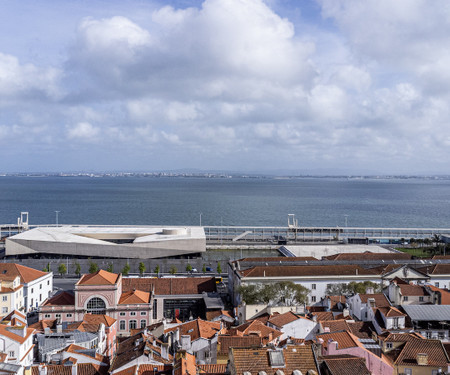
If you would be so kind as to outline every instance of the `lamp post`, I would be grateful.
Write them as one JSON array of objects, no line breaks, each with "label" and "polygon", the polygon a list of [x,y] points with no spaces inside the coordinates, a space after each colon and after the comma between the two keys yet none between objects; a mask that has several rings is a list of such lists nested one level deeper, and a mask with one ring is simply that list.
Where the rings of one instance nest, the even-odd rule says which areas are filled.
[{"label": "lamp post", "polygon": [[200,219],[200,226],[202,226],[202,212],[199,213]]},{"label": "lamp post", "polygon": [[58,227],[58,215],[60,211],[55,211],[56,217],[56,227]]}]

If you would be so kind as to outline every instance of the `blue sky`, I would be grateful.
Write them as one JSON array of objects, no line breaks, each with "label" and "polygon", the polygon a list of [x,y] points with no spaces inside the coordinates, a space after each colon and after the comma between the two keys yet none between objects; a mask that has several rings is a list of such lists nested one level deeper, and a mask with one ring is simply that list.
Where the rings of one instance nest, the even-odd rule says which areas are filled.
[{"label": "blue sky", "polygon": [[322,0],[286,1],[278,0],[126,1],[5,1],[0,6],[0,147],[2,160],[0,172],[29,171],[100,171],[123,170],[149,171],[183,169],[308,173],[437,173],[450,174],[449,90],[450,86],[450,9],[446,1],[427,2],[418,0],[378,1]]}]

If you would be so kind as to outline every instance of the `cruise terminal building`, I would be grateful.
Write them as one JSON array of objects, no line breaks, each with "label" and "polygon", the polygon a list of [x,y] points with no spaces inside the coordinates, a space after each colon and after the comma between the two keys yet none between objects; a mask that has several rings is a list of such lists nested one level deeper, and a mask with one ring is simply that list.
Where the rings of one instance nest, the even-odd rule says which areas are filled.
[{"label": "cruise terminal building", "polygon": [[145,259],[178,256],[182,256],[206,251],[206,239],[203,227],[194,226],[190,227],[138,226],[113,226],[66,225],[55,227],[37,227],[7,238],[5,245],[5,256],[32,254],[52,254],[66,256],[78,256],[116,258],[136,258]]}]

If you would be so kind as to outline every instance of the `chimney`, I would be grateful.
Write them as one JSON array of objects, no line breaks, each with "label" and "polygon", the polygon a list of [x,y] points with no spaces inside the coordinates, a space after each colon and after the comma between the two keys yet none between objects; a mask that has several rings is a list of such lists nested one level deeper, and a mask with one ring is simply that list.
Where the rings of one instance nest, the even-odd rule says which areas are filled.
[{"label": "chimney", "polygon": [[425,366],[429,365],[428,364],[428,354],[426,353],[418,353],[417,356],[417,361],[418,365]]},{"label": "chimney", "polygon": [[57,333],[62,333],[62,324],[57,324]]},{"label": "chimney", "polygon": [[186,351],[190,350],[191,346],[191,339],[190,335],[182,335],[181,338],[181,349]]},{"label": "chimney", "polygon": [[169,345],[167,343],[163,343],[161,346],[161,357],[166,360],[170,359],[169,358]]},{"label": "chimney", "polygon": [[349,316],[349,310],[348,308],[344,308],[342,312],[343,316],[345,317]]},{"label": "chimney", "polygon": [[74,363],[72,366],[71,371],[71,375],[77,375],[77,363]]},{"label": "chimney", "polygon": [[316,323],[317,323],[317,315],[313,315],[312,317],[312,321]]},{"label": "chimney", "polygon": [[39,372],[39,375],[47,375],[47,367],[43,364],[41,363],[38,368]]},{"label": "chimney", "polygon": [[51,330],[50,327],[45,327],[44,329],[44,333],[47,335],[51,334]]},{"label": "chimney", "polygon": [[366,294],[374,294],[374,288],[372,287],[368,287],[366,290]]}]

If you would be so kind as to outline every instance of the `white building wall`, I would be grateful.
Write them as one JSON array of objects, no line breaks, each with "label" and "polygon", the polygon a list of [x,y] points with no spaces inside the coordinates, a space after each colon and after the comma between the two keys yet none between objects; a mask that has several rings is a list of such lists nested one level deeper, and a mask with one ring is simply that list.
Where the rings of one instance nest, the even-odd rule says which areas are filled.
[{"label": "white building wall", "polygon": [[24,285],[25,308],[27,312],[28,311],[36,308],[42,304],[50,295],[53,290],[53,273],[51,272],[46,275],[32,281]]}]

